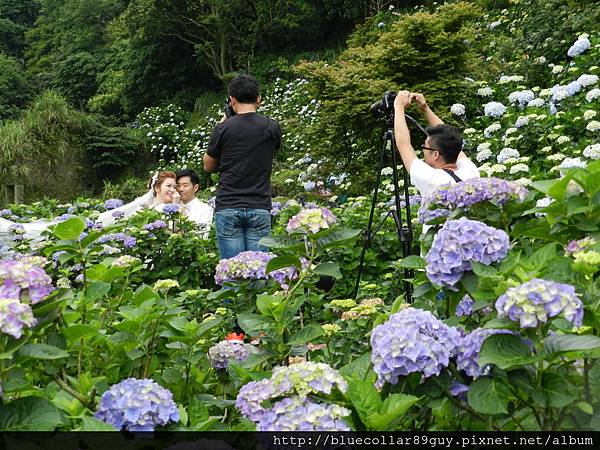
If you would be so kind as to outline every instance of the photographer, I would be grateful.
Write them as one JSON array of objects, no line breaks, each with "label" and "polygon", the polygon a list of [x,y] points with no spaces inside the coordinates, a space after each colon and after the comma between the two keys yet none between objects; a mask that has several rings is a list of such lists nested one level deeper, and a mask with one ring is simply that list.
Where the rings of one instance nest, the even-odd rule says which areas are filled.
[{"label": "photographer", "polygon": [[271,174],[274,155],[281,145],[281,131],[277,122],[256,112],[261,100],[258,81],[250,75],[239,75],[230,82],[228,87],[230,107],[235,114],[219,123],[213,130],[207,151],[203,158],[204,170],[208,172],[220,171],[219,185],[216,196],[215,219],[217,239],[221,258],[230,258],[241,252],[251,250],[267,250],[257,244],[260,239],[270,234],[271,228]]},{"label": "photographer", "polygon": [[[468,159],[462,150],[463,141],[460,131],[456,127],[446,124],[429,108],[423,95],[406,91],[399,91],[394,102],[394,129],[396,144],[404,165],[410,176],[411,182],[418,190],[422,197],[428,196],[439,186],[479,177],[479,171],[472,161]],[[405,109],[414,100],[425,115],[429,125],[425,130],[428,136],[422,148],[424,155],[423,161],[418,158],[411,144],[410,135],[405,116]]]}]

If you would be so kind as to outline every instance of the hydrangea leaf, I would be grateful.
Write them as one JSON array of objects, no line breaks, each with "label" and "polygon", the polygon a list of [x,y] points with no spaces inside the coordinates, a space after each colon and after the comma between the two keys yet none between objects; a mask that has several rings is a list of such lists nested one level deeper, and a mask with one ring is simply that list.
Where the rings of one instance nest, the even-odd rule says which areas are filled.
[{"label": "hydrangea leaf", "polygon": [[315,324],[311,324],[306,326],[300,330],[290,337],[288,344],[301,344],[309,342],[318,337],[323,336],[324,332],[321,326]]},{"label": "hydrangea leaf", "polygon": [[382,430],[393,429],[393,425],[403,418],[404,415],[420,398],[410,395],[406,395],[397,393],[388,396],[383,403],[379,413],[370,414],[368,418],[369,426],[374,430]]},{"label": "hydrangea leaf", "polygon": [[474,381],[470,387],[467,395],[469,405],[476,411],[485,414],[508,414],[509,392],[509,388],[504,379],[487,377],[481,377]]},{"label": "hydrangea leaf", "polygon": [[0,409],[0,431],[52,431],[62,423],[61,417],[58,409],[47,400],[39,397],[25,397],[4,405]]},{"label": "hydrangea leaf", "polygon": [[502,369],[508,369],[512,367],[520,366],[529,364],[537,360],[537,357],[532,357],[529,349],[519,336],[511,334],[496,334],[486,338],[482,345],[478,360],[478,364],[482,367],[488,364],[493,364]]},{"label": "hydrangea leaf", "polygon": [[85,228],[85,223],[83,219],[78,217],[73,217],[57,224],[54,229],[54,233],[59,239],[64,240],[74,240],[78,239]]},{"label": "hydrangea leaf", "polygon": [[294,267],[301,268],[301,263],[298,257],[291,255],[282,255],[274,258],[269,261],[266,266],[266,274],[271,272],[282,268],[286,268],[294,266]]},{"label": "hydrangea leaf", "polygon": [[552,335],[544,339],[544,349],[549,353],[578,352],[588,352],[600,349],[600,337],[591,335]]},{"label": "hydrangea leaf", "polygon": [[21,355],[44,360],[52,360],[64,358],[68,357],[69,355],[67,352],[61,349],[54,346],[38,343],[33,344],[28,344],[24,346],[19,350],[19,354]]},{"label": "hydrangea leaf", "polygon": [[323,262],[315,267],[314,272],[320,275],[330,276],[336,279],[342,278],[342,274],[341,274],[339,266],[335,263],[329,262]]}]

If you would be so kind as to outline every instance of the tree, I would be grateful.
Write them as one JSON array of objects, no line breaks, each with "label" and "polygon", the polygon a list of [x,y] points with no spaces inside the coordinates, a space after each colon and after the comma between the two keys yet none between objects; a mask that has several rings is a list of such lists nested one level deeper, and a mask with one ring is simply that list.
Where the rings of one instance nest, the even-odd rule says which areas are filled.
[{"label": "tree", "polygon": [[24,34],[33,24],[39,10],[39,0],[0,0],[0,51],[15,57],[21,57],[25,42]]},{"label": "tree", "polygon": [[0,121],[6,119],[15,117],[24,106],[28,100],[31,93],[27,76],[21,63],[14,58],[0,53]]}]

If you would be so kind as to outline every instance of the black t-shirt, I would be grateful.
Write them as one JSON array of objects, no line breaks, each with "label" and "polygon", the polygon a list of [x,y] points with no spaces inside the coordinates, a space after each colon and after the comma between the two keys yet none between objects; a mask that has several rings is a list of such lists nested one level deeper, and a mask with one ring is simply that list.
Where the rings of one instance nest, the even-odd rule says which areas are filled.
[{"label": "black t-shirt", "polygon": [[247,113],[236,115],[217,125],[212,133],[207,152],[208,155],[218,160],[218,170],[220,174],[219,186],[216,197],[216,211],[231,208],[250,208],[271,210],[271,187],[270,180],[274,155],[281,145],[281,131],[279,125],[275,121],[257,113]]}]

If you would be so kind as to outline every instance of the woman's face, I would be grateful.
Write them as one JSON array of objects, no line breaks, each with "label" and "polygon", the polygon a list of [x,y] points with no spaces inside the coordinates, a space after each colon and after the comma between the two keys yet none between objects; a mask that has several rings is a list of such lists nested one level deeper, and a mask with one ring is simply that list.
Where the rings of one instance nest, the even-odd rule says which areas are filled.
[{"label": "woman's face", "polygon": [[169,203],[173,202],[173,197],[176,192],[176,182],[175,178],[166,178],[161,184],[156,187],[156,198],[159,203]]}]

